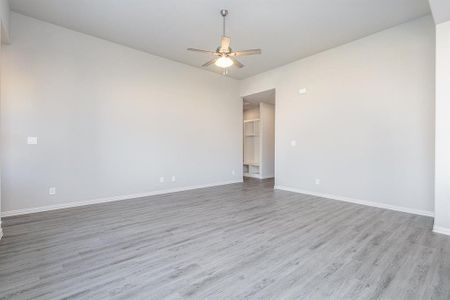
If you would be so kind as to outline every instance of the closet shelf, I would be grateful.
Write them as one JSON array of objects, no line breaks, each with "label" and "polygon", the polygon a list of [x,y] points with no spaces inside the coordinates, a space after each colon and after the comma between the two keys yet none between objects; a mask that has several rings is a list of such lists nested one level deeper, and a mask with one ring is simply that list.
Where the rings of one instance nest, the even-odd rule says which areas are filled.
[{"label": "closet shelf", "polygon": [[252,119],[248,120],[244,120],[244,123],[255,122],[260,121],[260,119]]}]

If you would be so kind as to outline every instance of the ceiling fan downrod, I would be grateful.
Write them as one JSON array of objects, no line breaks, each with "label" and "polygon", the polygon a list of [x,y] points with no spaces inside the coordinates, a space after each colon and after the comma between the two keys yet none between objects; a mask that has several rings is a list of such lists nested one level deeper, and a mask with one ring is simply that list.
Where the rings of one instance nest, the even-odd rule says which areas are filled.
[{"label": "ceiling fan downrod", "polygon": [[226,17],[228,14],[228,10],[224,9],[223,8],[220,12],[220,13],[223,18],[223,36],[225,36],[226,22]]}]

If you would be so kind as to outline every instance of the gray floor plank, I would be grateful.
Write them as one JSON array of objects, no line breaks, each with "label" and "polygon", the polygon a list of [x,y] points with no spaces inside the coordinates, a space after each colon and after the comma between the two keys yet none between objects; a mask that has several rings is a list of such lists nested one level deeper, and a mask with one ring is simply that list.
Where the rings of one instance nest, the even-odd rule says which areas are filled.
[{"label": "gray floor plank", "polygon": [[419,216],[282,191],[273,191],[273,180],[247,180],[242,184],[236,184],[124,201],[46,212],[3,219],[5,237],[0,242],[0,299],[7,299],[207,299],[450,299],[450,237],[432,233],[433,218]]}]

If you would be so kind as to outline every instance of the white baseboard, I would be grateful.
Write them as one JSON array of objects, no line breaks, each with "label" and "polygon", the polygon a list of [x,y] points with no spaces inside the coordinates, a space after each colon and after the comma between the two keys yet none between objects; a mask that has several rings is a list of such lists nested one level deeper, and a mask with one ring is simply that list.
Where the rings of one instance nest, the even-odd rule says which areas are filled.
[{"label": "white baseboard", "polygon": [[254,178],[258,179],[262,179],[263,178],[259,175],[253,174],[244,173],[243,176],[243,177]]},{"label": "white baseboard", "polygon": [[446,235],[450,235],[450,229],[448,228],[438,226],[434,226],[433,228],[433,232]]},{"label": "white baseboard", "polygon": [[259,174],[254,174],[244,173],[243,176],[244,177],[260,179],[267,179],[274,178],[274,176],[273,175],[269,175],[263,176]]},{"label": "white baseboard", "polygon": [[127,195],[123,195],[101,198],[82,201],[65,203],[39,207],[14,210],[1,212],[1,217],[8,217],[41,212],[54,210],[89,205],[110,202],[126,200],[158,195],[166,194],[197,189],[212,187],[231,184],[243,182],[241,178],[240,180],[236,180],[220,182],[208,184],[184,187],[180,187],[169,189]]},{"label": "white baseboard", "polygon": [[278,186],[273,187],[276,189],[298,193],[310,195],[329,199],[341,201],[363,205],[380,208],[403,212],[407,213],[432,217],[435,215],[432,211],[421,210],[404,207],[387,204],[369,201],[362,200],[341,196],[329,194],[318,193],[285,186]]}]

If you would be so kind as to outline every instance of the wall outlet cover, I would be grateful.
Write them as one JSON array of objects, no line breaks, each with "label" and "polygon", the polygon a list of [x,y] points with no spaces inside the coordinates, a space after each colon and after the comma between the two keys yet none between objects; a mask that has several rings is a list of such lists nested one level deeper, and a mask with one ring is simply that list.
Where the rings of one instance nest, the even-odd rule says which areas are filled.
[{"label": "wall outlet cover", "polygon": [[55,195],[56,193],[56,187],[50,187],[49,190],[49,195]]},{"label": "wall outlet cover", "polygon": [[161,182],[159,183],[163,183],[164,181],[164,177],[160,177],[159,181]]},{"label": "wall outlet cover", "polygon": [[33,144],[37,144],[38,142],[37,137],[27,137],[27,144],[31,145]]}]

